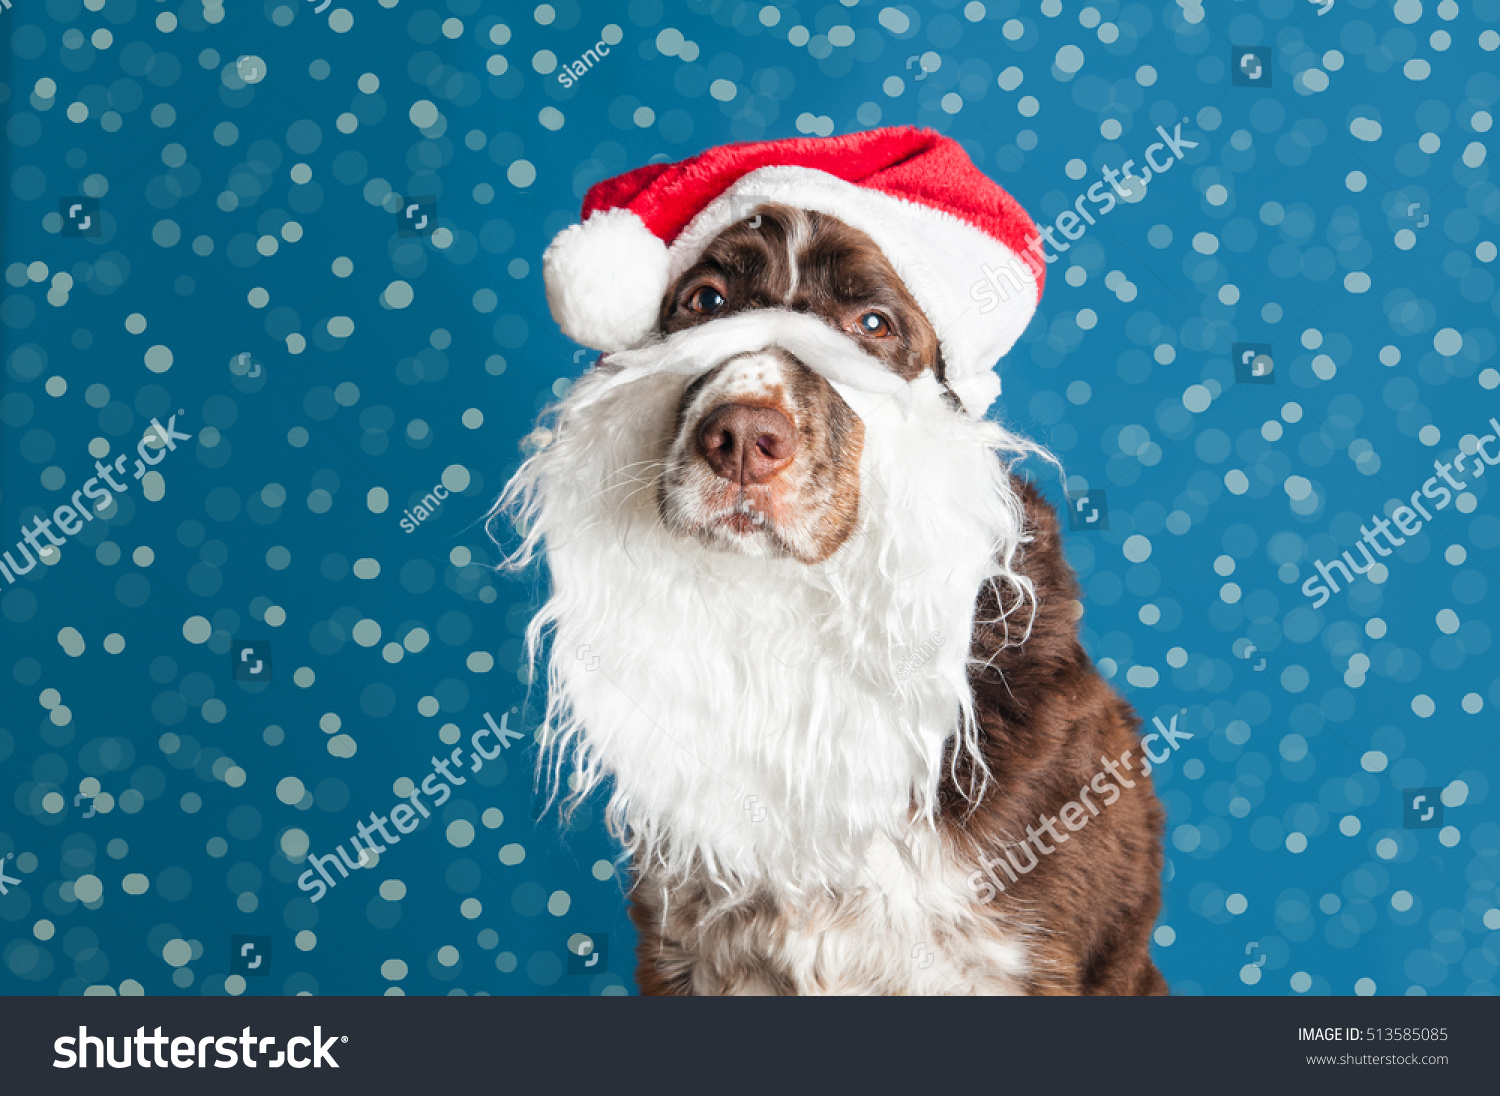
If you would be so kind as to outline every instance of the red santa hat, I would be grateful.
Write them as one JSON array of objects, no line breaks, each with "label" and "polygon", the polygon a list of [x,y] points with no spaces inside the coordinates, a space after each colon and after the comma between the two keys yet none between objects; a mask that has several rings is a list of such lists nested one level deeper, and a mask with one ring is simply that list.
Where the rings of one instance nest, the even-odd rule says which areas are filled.
[{"label": "red santa hat", "polygon": [[930,130],[901,126],[826,138],[801,138],[720,146],[677,163],[654,163],[595,184],[585,196],[582,222],[560,232],[544,254],[544,278],[551,313],[565,334],[587,347],[610,353],[640,344],[652,333],[667,285],[694,262],[717,232],[769,201],[833,215],[868,234],[885,254],[938,333],[950,385],[971,413],[982,415],[1000,392],[995,366],[1026,328],[1041,296],[1045,269],[1032,220],[1012,197],[977,169],[958,143]]}]

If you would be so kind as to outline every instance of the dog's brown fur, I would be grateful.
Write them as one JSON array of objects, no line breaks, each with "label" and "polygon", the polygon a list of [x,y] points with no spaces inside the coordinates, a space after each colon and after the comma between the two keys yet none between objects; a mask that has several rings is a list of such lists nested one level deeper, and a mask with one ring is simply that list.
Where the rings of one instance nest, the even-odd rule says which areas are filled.
[{"label": "dog's brown fur", "polygon": [[[1007,890],[990,901],[1000,918],[1012,903],[1055,931],[1035,942],[1043,957],[1032,992],[1131,995],[1166,993],[1166,985],[1149,956],[1149,935],[1159,909],[1163,815],[1148,777],[1138,773],[1137,716],[1100,676],[1078,641],[1075,611],[1079,594],[1075,577],[1064,556],[1053,509],[1029,483],[1012,480],[1026,503],[1028,542],[1019,569],[1035,583],[1038,609],[1025,644],[1006,647],[1003,628],[979,622],[973,636],[971,681],[993,784],[974,813],[951,782],[944,787],[943,820],[949,831],[994,846],[1003,834],[1018,834],[1044,814],[1053,816],[1101,771],[1101,758],[1119,759],[1130,753],[1137,771],[1121,765],[1120,797],[1015,882],[997,871]],[[976,617],[981,622],[999,618],[993,587],[982,593]]]},{"label": "dog's brown fur", "polygon": [[[1135,715],[1098,674],[1078,640],[1079,590],[1062,551],[1055,512],[1028,483],[1012,480],[1025,506],[1027,536],[1016,569],[1035,586],[1035,614],[1025,643],[1013,644],[1030,607],[999,603],[993,587],[979,591],[969,673],[990,781],[977,805],[960,793],[973,775],[962,757],[944,771],[939,825],[947,857],[967,871],[984,857],[997,858],[1043,815],[1053,816],[1088,787],[1106,759],[1125,761],[1116,780],[1122,794],[1018,878],[991,875],[1005,887],[982,906],[995,935],[1019,936],[1029,957],[1022,991],[1038,995],[1071,994],[1143,995],[1168,992],[1149,955],[1149,935],[1158,910],[1163,816],[1148,777],[1140,774]],[[830,216],[765,205],[757,222],[741,221],[724,230],[670,289],[661,307],[659,330],[665,334],[743,309],[782,308],[811,312],[853,337],[905,379],[929,370],[944,381],[936,332],[870,237]],[[762,894],[706,923],[702,914],[714,900],[710,884],[663,893],[648,877],[638,875],[630,913],[640,935],[638,981],[643,994],[671,995],[695,993],[695,958],[712,932],[717,985],[757,987],[760,992],[794,993],[791,981],[756,944],[784,931],[788,914]],[[824,382],[799,395],[796,410],[838,420],[837,394]],[[890,321],[890,331],[877,337],[856,327],[872,308]],[[723,299],[707,314],[693,308],[694,296],[706,285]],[[853,522],[830,524],[831,551],[848,536]]]}]

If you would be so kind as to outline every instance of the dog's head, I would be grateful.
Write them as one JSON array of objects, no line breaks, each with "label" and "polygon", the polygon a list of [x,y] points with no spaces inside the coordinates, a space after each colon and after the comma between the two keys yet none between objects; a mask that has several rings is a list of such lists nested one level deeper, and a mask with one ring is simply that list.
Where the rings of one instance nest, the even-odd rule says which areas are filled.
[{"label": "dog's head", "polygon": [[[573,802],[611,777],[610,822],[634,850],[684,870],[696,855],[744,878],[773,864],[798,864],[809,880],[834,876],[848,835],[903,826],[909,813],[932,816],[948,742],[979,758],[969,681],[969,638],[983,584],[1008,584],[1005,612],[1026,603],[1032,587],[1016,566],[1024,537],[1022,504],[1009,479],[1008,458],[1032,447],[982,416],[999,386],[989,368],[1025,325],[1035,299],[997,321],[956,303],[966,273],[946,264],[977,232],[968,222],[889,197],[853,200],[847,218],[828,211],[840,203],[786,186],[728,216],[727,204],[778,178],[771,167],[679,229],[669,248],[616,209],[597,210],[558,237],[547,258],[549,305],[568,335],[608,352],[566,394],[500,503],[516,517],[525,539],[508,564],[519,567],[545,550],[552,591],[526,633],[533,660],[551,635],[545,735],[554,789],[569,758]],[[757,826],[744,807],[751,798],[779,822]]]},{"label": "dog's head", "polygon": [[[866,440],[864,422],[817,367],[783,346],[772,344],[735,354],[699,375],[682,393],[657,497],[661,519],[671,531],[719,549],[763,557],[788,557],[812,564],[829,558],[855,530],[860,508],[862,451]],[[867,234],[829,215],[772,203],[761,206],[714,237],[693,264],[672,281],[660,309],[658,329],[663,337],[755,310],[782,310],[817,318],[894,377],[908,382],[926,373],[943,383],[943,361],[936,332],[889,261]]]}]

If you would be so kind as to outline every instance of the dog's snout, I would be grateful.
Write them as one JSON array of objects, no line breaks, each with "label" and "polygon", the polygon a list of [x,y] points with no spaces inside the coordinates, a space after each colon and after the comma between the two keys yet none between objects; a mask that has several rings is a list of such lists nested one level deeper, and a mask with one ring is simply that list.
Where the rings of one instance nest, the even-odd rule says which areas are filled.
[{"label": "dog's snout", "polygon": [[791,463],[797,448],[797,431],[789,417],[775,408],[739,403],[729,403],[717,407],[704,418],[698,434],[699,446],[704,458],[720,477],[743,485],[760,484],[771,479]]}]

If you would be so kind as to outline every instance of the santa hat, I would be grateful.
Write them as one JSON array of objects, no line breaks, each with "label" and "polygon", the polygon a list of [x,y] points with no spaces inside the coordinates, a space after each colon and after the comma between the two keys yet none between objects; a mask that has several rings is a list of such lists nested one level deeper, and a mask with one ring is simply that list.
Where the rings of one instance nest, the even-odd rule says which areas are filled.
[{"label": "santa hat", "polygon": [[667,285],[695,262],[716,233],[768,201],[832,215],[868,234],[887,257],[938,333],[950,385],[971,413],[982,416],[1001,389],[994,367],[1026,328],[1041,296],[1045,269],[1032,220],[1008,193],[978,170],[957,142],[929,130],[900,126],[828,138],[801,138],[720,146],[677,163],[654,163],[595,184],[585,196],[582,222],[560,232],[544,254],[543,269],[550,311],[565,334],[587,347],[610,353],[637,345],[652,333]]}]

